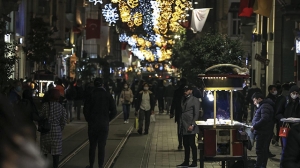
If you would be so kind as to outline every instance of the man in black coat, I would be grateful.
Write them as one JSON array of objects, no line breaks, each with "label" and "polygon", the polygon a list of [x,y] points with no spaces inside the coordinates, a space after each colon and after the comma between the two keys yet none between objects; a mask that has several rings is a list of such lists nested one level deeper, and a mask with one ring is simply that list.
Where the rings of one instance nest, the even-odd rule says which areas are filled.
[{"label": "man in black coat", "polygon": [[269,150],[269,146],[273,132],[274,122],[274,110],[273,106],[275,105],[273,101],[269,99],[264,99],[264,96],[260,93],[258,92],[253,94],[252,99],[254,104],[257,108],[255,115],[253,118],[252,122],[252,126],[251,131],[255,133],[254,134],[256,138],[256,150],[257,158],[255,168],[263,168],[267,167],[268,155]]},{"label": "man in black coat", "polygon": [[[184,86],[186,86],[187,82],[188,81],[184,78],[181,78],[180,80],[180,84],[179,88],[174,91],[174,95],[171,107],[170,114],[170,118],[173,118],[174,116],[175,115],[175,123],[177,123],[178,137],[179,146],[178,144],[178,150],[182,150],[183,148],[182,143],[183,145],[183,138],[179,131],[180,127],[180,120],[182,113],[181,101],[184,94]],[[175,111],[175,114],[174,113]]]},{"label": "man in black coat", "polygon": [[108,136],[109,122],[117,115],[116,109],[115,102],[111,94],[106,91],[103,86],[103,80],[100,78],[96,78],[94,82],[95,89],[91,93],[91,95],[87,98],[85,102],[83,111],[85,118],[88,123],[88,135],[90,143],[89,152],[89,165],[85,168],[93,168],[94,163],[95,159],[95,152],[98,144],[98,162],[99,168],[103,168],[104,164],[105,150],[106,141]]}]

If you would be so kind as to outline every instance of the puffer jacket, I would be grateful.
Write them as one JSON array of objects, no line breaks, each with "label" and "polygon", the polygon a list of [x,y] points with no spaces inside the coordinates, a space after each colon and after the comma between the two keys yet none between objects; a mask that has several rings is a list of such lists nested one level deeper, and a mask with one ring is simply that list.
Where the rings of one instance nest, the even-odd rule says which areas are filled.
[{"label": "puffer jacket", "polygon": [[255,116],[254,116],[252,121],[252,125],[255,131],[254,133],[268,133],[273,130],[274,124],[274,106],[275,106],[274,102],[270,99],[267,98],[260,102],[259,105],[258,109],[255,112]]},{"label": "puffer jacket", "polygon": [[284,156],[283,154],[282,164],[283,168],[300,168],[300,124],[295,124],[290,130],[287,139],[287,143],[285,149]]}]

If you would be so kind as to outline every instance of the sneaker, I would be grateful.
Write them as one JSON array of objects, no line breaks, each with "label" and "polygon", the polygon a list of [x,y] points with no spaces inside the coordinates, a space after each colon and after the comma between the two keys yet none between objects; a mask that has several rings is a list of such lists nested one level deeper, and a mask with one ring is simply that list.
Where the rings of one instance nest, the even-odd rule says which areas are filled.
[{"label": "sneaker", "polygon": [[183,146],[178,146],[178,150],[183,150]]},{"label": "sneaker", "polygon": [[193,163],[189,165],[188,168],[197,168],[197,163]]},{"label": "sneaker", "polygon": [[181,164],[176,166],[179,168],[188,168],[189,167],[189,163],[188,162],[184,162]]},{"label": "sneaker", "polygon": [[126,122],[128,121],[124,121],[124,124],[128,123]]},{"label": "sneaker", "polygon": [[127,123],[129,123],[129,120],[126,120]]},{"label": "sneaker", "polygon": [[144,135],[147,135],[148,133],[148,131],[146,131],[145,130]]}]

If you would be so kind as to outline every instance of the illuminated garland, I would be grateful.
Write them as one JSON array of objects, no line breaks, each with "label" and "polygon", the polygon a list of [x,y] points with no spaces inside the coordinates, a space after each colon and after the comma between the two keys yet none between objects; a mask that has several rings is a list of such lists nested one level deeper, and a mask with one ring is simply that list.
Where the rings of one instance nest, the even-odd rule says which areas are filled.
[{"label": "illuminated garland", "polygon": [[[124,23],[126,23],[133,33],[133,35],[128,36],[124,33],[119,35],[119,42],[127,42],[131,47],[131,52],[141,60],[156,61],[161,61],[170,59],[172,54],[172,50],[167,48],[175,44],[174,40],[170,39],[169,33],[175,33],[179,31],[180,26],[179,22],[184,22],[187,15],[187,10],[192,9],[191,2],[184,0],[111,0],[112,3],[117,3],[120,16],[120,20]],[[103,14],[107,22],[111,23],[115,23],[119,19],[119,15],[116,13],[116,9],[112,8],[111,4],[106,4],[103,10]],[[134,34],[135,28],[142,26],[143,30],[148,34],[145,35],[136,35]],[[97,3],[92,0],[89,1]]]}]

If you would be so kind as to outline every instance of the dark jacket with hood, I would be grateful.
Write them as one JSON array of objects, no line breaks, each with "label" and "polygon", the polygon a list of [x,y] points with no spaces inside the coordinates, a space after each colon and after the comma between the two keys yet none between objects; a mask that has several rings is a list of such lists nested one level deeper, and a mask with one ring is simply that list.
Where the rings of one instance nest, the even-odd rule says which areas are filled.
[{"label": "dark jacket with hood", "polygon": [[291,97],[289,95],[288,98],[284,99],[282,99],[280,100],[282,101],[278,102],[278,106],[281,107],[277,109],[276,118],[277,119],[279,120],[283,118],[290,118],[288,117],[300,118],[300,107],[299,98],[297,98],[293,101]]},{"label": "dark jacket with hood", "polygon": [[287,139],[287,143],[285,149],[284,156],[283,154],[282,164],[283,168],[300,168],[300,124],[295,124],[290,130]]},{"label": "dark jacket with hood", "polygon": [[84,104],[83,113],[87,122],[88,122],[89,129],[98,130],[102,129],[103,127],[107,127],[109,126],[109,122],[115,117],[117,113],[116,110],[115,102],[113,98],[105,89],[100,87],[101,88],[96,88],[92,91],[91,95],[87,98]]},{"label": "dark jacket with hood", "polygon": [[275,103],[270,99],[267,98],[265,99],[259,103],[259,106],[255,112],[255,116],[254,116],[252,121],[252,125],[255,131],[254,133],[268,133],[272,132],[274,125],[274,109]]}]

